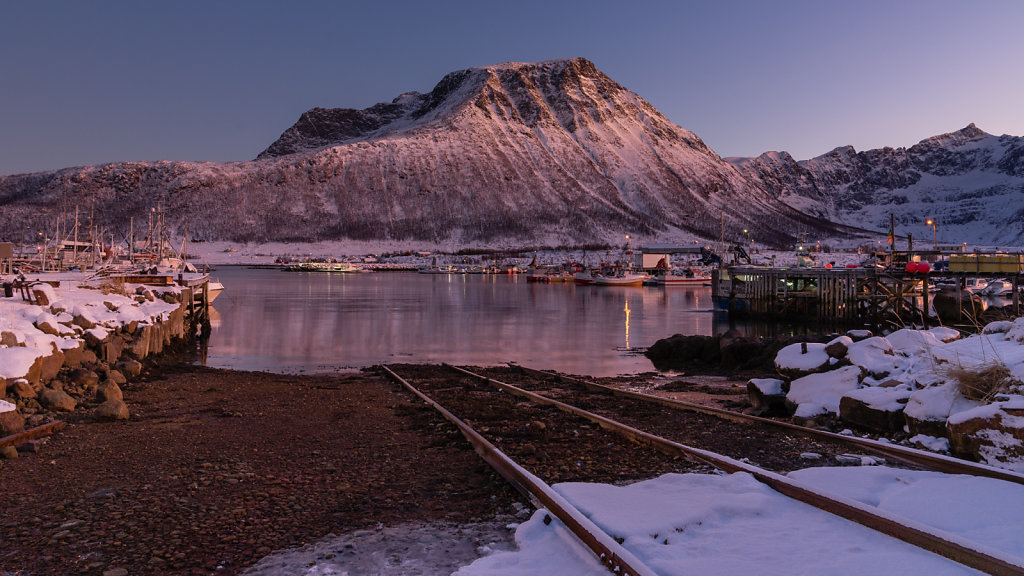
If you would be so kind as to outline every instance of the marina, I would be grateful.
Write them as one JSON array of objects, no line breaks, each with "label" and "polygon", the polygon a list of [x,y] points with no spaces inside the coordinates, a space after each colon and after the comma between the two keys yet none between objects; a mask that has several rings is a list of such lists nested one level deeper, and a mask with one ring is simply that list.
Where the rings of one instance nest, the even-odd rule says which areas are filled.
[{"label": "marina", "polygon": [[[1021,255],[991,254],[954,255],[939,263],[941,269],[935,269],[926,261],[917,262],[904,257],[889,266],[858,267],[802,267],[780,268],[757,266],[735,266],[714,270],[712,289],[716,306],[738,317],[796,319],[826,324],[845,324],[878,327],[899,327],[912,324],[926,326],[946,324],[959,325],[976,324],[988,303],[997,304],[1008,317],[1020,316],[1021,288],[1024,283]],[[977,295],[1003,298],[999,301],[985,302]]]}]

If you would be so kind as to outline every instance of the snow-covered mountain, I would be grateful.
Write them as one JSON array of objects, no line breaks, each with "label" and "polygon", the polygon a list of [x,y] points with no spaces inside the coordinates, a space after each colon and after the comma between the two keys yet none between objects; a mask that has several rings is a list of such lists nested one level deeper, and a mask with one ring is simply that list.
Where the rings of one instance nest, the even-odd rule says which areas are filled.
[{"label": "snow-covered mountain", "polygon": [[76,205],[94,209],[97,224],[124,231],[130,218],[143,219],[151,208],[162,204],[180,235],[186,227],[191,238],[243,241],[355,239],[364,240],[417,240],[440,244],[470,242],[508,245],[621,243],[625,233],[641,239],[718,238],[723,224],[728,238],[739,240],[745,228],[758,242],[784,244],[800,231],[823,235],[838,235],[849,231],[796,210],[779,200],[791,197],[750,178],[710,150],[696,135],[670,122],[647,102],[597,70],[591,62],[581,58],[529,64],[509,63],[448,73],[428,95],[411,92],[364,110],[315,108],[306,113],[252,163],[124,162],[0,178],[0,237],[20,238],[24,230],[51,230],[56,211],[73,212]]},{"label": "snow-covered mountain", "polygon": [[[909,148],[887,148],[858,152],[849,146],[837,148],[827,154],[798,163],[788,153],[770,152],[755,158],[728,159],[762,188],[789,204],[808,213],[848,225],[887,231],[891,214],[895,215],[897,235],[913,234],[918,246],[931,246],[936,234],[940,243],[962,243],[1013,246],[1024,245],[1024,137],[990,135],[971,124],[964,129],[926,139]],[[935,229],[925,224],[928,219],[935,221]]]}]

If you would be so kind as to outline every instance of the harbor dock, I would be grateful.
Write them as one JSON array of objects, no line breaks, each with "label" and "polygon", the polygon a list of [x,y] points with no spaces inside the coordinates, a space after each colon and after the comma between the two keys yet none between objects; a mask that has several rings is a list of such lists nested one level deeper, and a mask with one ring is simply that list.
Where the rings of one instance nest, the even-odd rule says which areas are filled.
[{"label": "harbor dock", "polygon": [[755,266],[734,266],[713,271],[712,292],[717,307],[739,317],[747,316],[812,321],[821,323],[878,326],[933,325],[947,322],[933,312],[937,298],[956,307],[954,322],[971,323],[980,312],[967,286],[980,280],[1002,280],[1009,284],[1005,309],[1013,316],[1020,316],[1020,290],[1024,282],[1024,272],[1018,263],[1012,267],[1001,266],[993,269],[983,266],[960,266],[953,270],[927,271],[910,270],[913,266],[880,268],[779,268]]}]

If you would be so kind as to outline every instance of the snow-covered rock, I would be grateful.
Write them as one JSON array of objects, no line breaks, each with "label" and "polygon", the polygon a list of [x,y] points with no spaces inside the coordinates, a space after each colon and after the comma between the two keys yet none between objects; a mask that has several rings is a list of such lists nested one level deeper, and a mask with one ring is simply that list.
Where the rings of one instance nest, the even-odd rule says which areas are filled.
[{"label": "snow-covered rock", "polygon": [[906,386],[892,387],[883,387],[875,386],[857,389],[845,393],[840,400],[840,416],[845,422],[884,434],[900,432],[904,428],[905,422],[903,410],[911,394],[910,388]]},{"label": "snow-covered rock", "polygon": [[1024,397],[1018,396],[1011,399],[984,405],[958,412],[949,418],[947,426],[951,452],[959,456],[1014,470],[1020,472],[1024,472]]},{"label": "snow-covered rock", "polygon": [[829,372],[811,374],[792,381],[786,397],[788,403],[797,406],[796,412],[798,416],[806,417],[805,413],[812,412],[816,415],[825,412],[838,415],[840,408],[840,402],[843,395],[859,387],[862,374],[861,369],[856,366],[846,366]]},{"label": "snow-covered rock", "polygon": [[827,369],[830,365],[830,357],[826,350],[826,344],[809,342],[792,344],[781,349],[777,354],[775,362],[776,369],[781,373],[790,376],[812,373]]}]

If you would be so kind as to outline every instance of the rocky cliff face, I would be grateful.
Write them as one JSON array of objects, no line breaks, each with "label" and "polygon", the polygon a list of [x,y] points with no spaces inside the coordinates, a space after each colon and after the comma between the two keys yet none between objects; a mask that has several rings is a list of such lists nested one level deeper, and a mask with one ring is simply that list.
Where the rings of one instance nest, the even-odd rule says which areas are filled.
[{"label": "rocky cliff face", "polygon": [[[624,233],[649,239],[718,238],[723,220],[727,236],[739,239],[744,228],[760,242],[785,244],[798,230],[820,234],[839,233],[838,227],[798,211],[780,201],[794,195],[780,192],[790,176],[772,182],[767,174],[751,178],[713,152],[695,135],[671,123],[646,101],[607,77],[584,58],[529,64],[504,64],[449,73],[429,94],[408,93],[365,110],[317,108],[307,112],[253,162],[229,163],[137,162],[75,168],[45,173],[0,177],[0,205],[10,217],[0,222],[0,233],[19,238],[22,229],[51,229],[54,210],[93,205],[101,225],[126,231],[129,217],[142,218],[155,205],[162,204],[180,235],[187,223],[189,236],[200,239],[317,241],[330,239],[407,240],[527,245],[538,243],[571,244],[621,241]],[[815,183],[805,174],[793,180],[812,189]]]},{"label": "rocky cliff face", "polygon": [[[909,148],[887,148],[858,152],[851,147],[842,147],[810,160],[797,162],[786,153],[769,153],[756,158],[730,159],[745,174],[774,196],[811,214],[853,226],[887,231],[890,213],[895,215],[898,235],[911,233],[925,246],[931,246],[936,232],[940,242],[1021,245],[1024,239],[1024,137],[989,135],[972,124],[961,130],[927,139]],[[929,218],[937,222],[935,231],[924,223]]]}]

